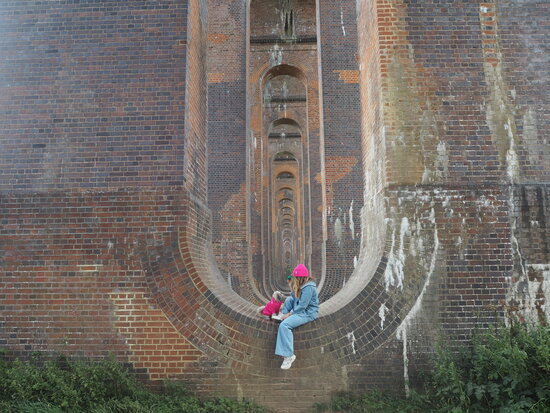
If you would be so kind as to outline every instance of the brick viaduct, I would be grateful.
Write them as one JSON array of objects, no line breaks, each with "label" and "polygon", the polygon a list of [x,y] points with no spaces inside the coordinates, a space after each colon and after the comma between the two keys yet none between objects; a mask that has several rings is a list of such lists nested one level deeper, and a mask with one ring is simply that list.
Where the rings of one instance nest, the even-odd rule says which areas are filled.
[{"label": "brick viaduct", "polygon": [[[102,358],[112,352],[148,380],[182,379],[192,383],[200,394],[251,398],[261,404],[299,411],[327,398],[330,391],[381,388],[405,392],[427,362],[436,340],[467,341],[473,328],[499,322],[511,314],[529,322],[542,322],[550,315],[549,189],[550,175],[550,4],[543,0],[354,0],[129,0],[3,0],[0,7],[0,346],[24,356],[36,351]],[[317,277],[322,303],[319,319],[295,332],[298,359],[290,371],[279,370],[280,358],[273,356],[276,324],[257,318],[254,309],[276,289],[284,288],[285,270],[303,260]]]}]

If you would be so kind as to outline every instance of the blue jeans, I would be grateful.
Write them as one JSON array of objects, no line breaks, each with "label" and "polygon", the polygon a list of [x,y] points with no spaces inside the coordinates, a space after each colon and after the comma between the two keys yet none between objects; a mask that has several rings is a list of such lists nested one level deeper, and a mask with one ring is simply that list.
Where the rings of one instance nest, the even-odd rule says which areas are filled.
[{"label": "blue jeans", "polygon": [[275,354],[280,356],[287,357],[294,355],[293,336],[292,330],[301,325],[305,324],[314,320],[315,318],[306,314],[300,315],[293,314],[281,322],[278,329]]}]

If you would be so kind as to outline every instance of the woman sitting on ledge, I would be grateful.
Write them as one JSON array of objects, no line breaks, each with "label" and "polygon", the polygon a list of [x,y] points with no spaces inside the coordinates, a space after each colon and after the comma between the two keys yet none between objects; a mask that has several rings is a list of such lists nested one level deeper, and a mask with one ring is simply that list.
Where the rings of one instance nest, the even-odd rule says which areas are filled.
[{"label": "woman sitting on ledge", "polygon": [[310,276],[308,270],[305,265],[300,264],[293,270],[291,288],[291,296],[286,300],[282,311],[283,315],[280,317],[282,321],[278,330],[275,354],[284,357],[281,369],[289,369],[296,358],[294,354],[293,339],[292,329],[316,319],[319,306],[318,295],[314,278]]}]

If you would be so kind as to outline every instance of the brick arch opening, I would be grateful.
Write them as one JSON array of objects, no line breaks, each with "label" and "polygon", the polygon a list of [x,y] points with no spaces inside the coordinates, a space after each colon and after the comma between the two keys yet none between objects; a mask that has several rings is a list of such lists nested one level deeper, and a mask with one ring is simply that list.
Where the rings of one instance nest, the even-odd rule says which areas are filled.
[{"label": "brick arch opening", "polygon": [[307,83],[307,77],[303,70],[295,65],[285,63],[281,63],[273,66],[264,74],[263,81],[264,88],[268,82],[278,77],[285,76],[298,79],[302,84],[304,88],[303,92],[305,92],[305,86]]},{"label": "brick arch opening", "polygon": [[[297,158],[292,152],[285,151],[274,154],[272,158],[272,165],[273,177],[270,190],[271,231],[270,238],[271,245],[268,251],[271,268],[268,283],[271,289],[281,290],[286,288],[286,277],[293,264],[304,260],[304,237],[303,233],[304,223],[302,207],[303,202],[302,198],[303,194],[301,190],[303,177],[300,173],[301,169]],[[287,200],[281,203],[281,199]]]},{"label": "brick arch opening", "polygon": [[268,130],[268,137],[271,139],[277,139],[275,138],[286,139],[301,138],[303,134],[299,124],[295,121],[291,119],[286,118],[282,119],[279,119],[273,122]]},{"label": "brick arch opening", "polygon": [[[247,90],[252,113],[247,134],[249,153],[248,160],[253,159],[246,169],[248,174],[246,213],[250,218],[247,224],[248,262],[250,285],[257,288],[251,301],[267,298],[283,275],[288,262],[288,249],[284,250],[282,262],[276,269],[271,256],[280,256],[280,250],[273,252],[274,238],[280,237],[279,246],[289,245],[288,233],[278,229],[278,222],[288,225],[289,221],[278,220],[277,213],[281,211],[274,202],[272,169],[274,162],[270,155],[285,148],[289,143],[283,141],[294,139],[296,143],[289,148],[296,154],[299,171],[294,175],[303,181],[293,184],[295,223],[302,222],[300,236],[304,239],[302,248],[296,248],[292,264],[305,262],[317,276],[321,290],[324,286],[325,277],[324,268],[325,253],[323,249],[327,234],[318,229],[327,223],[323,216],[327,197],[323,194],[320,201],[313,201],[309,196],[312,186],[324,193],[327,159],[323,158],[322,140],[318,139],[312,144],[310,137],[312,125],[319,109],[319,102],[313,102],[318,106],[310,107],[310,97],[319,95],[317,72],[310,70],[310,63],[317,63],[317,42],[308,58],[300,60],[292,48],[295,44],[284,45],[290,50],[281,50],[280,44],[256,41],[253,37],[265,34],[267,25],[259,25],[260,15],[255,11],[276,3],[258,0],[250,3],[249,47],[258,46],[258,58],[253,59],[252,51],[248,59],[257,61],[246,79],[252,85]],[[344,285],[336,289],[323,306],[327,314],[337,311],[356,296],[369,281],[382,255],[385,228],[383,213],[372,219],[367,217],[372,211],[361,210],[362,238],[371,233],[377,232],[376,242],[360,248],[355,265]],[[375,182],[370,186],[372,167],[368,162],[378,163],[377,168],[383,171],[383,165],[367,156],[363,157],[365,174],[364,202],[378,206],[373,211],[378,211],[383,194],[379,189],[380,181]],[[366,153],[374,150],[368,141],[370,137],[363,137],[362,148]],[[340,157],[333,157],[337,159],[329,166],[338,172]],[[264,185],[262,175],[267,172],[268,184]],[[311,167],[311,158],[315,158],[316,167]],[[311,33],[316,23],[307,28]],[[249,126],[252,119],[255,126]]]},{"label": "brick arch opening", "polygon": [[[361,211],[361,247],[356,267],[346,285],[320,306],[320,319],[297,330],[295,337],[300,360],[292,372],[298,377],[317,377],[320,388],[333,389],[337,387],[345,366],[358,362],[363,357],[381,347],[406,320],[417,299],[424,294],[421,270],[404,295],[389,282],[399,267],[396,258],[400,248],[407,245],[407,221],[400,216],[400,204],[393,198],[386,196],[384,188],[385,159],[383,125],[376,95],[381,87],[376,81],[376,64],[370,64],[373,74],[368,83],[370,91],[361,90],[363,108],[360,163],[364,171],[362,193],[364,207]],[[216,360],[215,374],[241,386],[255,385],[270,389],[271,379],[281,364],[272,351],[277,325],[260,320],[251,301],[229,289],[210,252],[209,211],[195,198],[182,199],[181,222],[176,223],[179,230],[164,242],[171,248],[143,248],[143,264],[151,289],[174,326],[194,344],[203,349],[209,360]],[[298,61],[297,54],[279,55],[269,48],[258,48],[255,53],[264,60],[250,68],[247,89],[250,108],[247,129],[247,158],[253,161],[247,165],[246,202],[250,267],[263,269],[261,258],[254,254],[261,241],[253,235],[269,231],[269,220],[262,221],[263,208],[271,198],[264,194],[262,165],[269,165],[272,159],[265,154],[271,132],[278,132],[277,128],[294,126],[301,134],[296,139],[305,148],[302,159],[304,182],[301,188],[313,194],[303,202],[304,220],[317,223],[304,232],[310,240],[327,237],[321,232],[315,232],[323,223],[326,194],[323,194],[327,168],[335,176],[345,165],[343,154],[324,159],[320,125],[319,90],[314,88],[320,81],[308,65]],[[273,209],[268,208],[267,218],[274,211],[280,214],[283,263],[291,254],[293,220],[300,208],[296,203],[297,188],[287,182],[278,188]],[[306,95],[305,101],[285,102],[265,101],[264,85],[278,76],[291,76],[302,81]],[[430,266],[437,253],[436,237],[429,238],[436,231],[430,220],[430,207],[414,206],[416,216],[426,218],[424,247]],[[256,297],[268,296],[278,284],[254,279]],[[388,222],[401,224],[402,231],[401,244],[399,231],[391,231],[386,243],[386,226]],[[306,244],[304,254],[323,255],[322,247],[317,250]],[[311,267],[316,275],[322,274],[322,264],[312,259]],[[272,115],[266,115],[265,105],[275,105]],[[294,388],[294,381],[290,381],[287,389]],[[315,49],[308,58],[317,57]],[[291,200],[295,207],[286,205]],[[297,384],[300,389],[308,386]],[[362,49],[361,58],[366,58]]]},{"label": "brick arch opening", "polygon": [[[295,13],[302,18],[297,30],[313,35],[309,53],[304,51],[304,44],[287,42],[274,12],[297,6],[268,0],[252,0],[249,5],[248,97],[251,108],[248,137],[254,142],[249,171],[262,171],[260,164],[272,167],[271,160],[258,153],[258,145],[268,151],[284,150],[284,140],[294,136],[300,143],[300,149],[293,148],[296,153],[303,181],[294,189],[300,199],[296,210],[303,209],[304,254],[302,259],[317,277],[319,287],[328,303],[326,307],[332,311],[354,297],[368,282],[363,263],[380,262],[383,239],[365,249],[359,244],[364,235],[358,231],[359,221],[365,221],[360,186],[361,178],[347,179],[351,175],[359,175],[372,167],[362,163],[361,150],[371,150],[359,136],[351,137],[356,140],[350,145],[350,137],[341,138],[341,144],[354,150],[351,156],[339,149],[340,138],[331,137],[329,145],[325,145],[322,134],[316,131],[321,107],[318,71],[317,17],[312,17],[308,27],[302,26],[304,15],[317,16],[316,4],[311,3]],[[250,203],[251,222],[249,236],[252,240],[254,231],[260,229],[268,241],[261,240],[260,245],[251,247],[252,272],[264,295],[269,297],[273,278],[282,278],[286,264],[274,265],[272,252],[273,240],[268,238],[275,232],[274,224],[277,220],[270,203],[273,198],[269,193],[270,182],[263,188],[261,178],[257,175],[251,179],[250,191],[255,194],[262,193],[265,202],[255,200]],[[367,224],[366,234],[376,228],[379,233],[384,233],[379,228],[384,218]],[[351,239],[345,239],[337,231],[346,232],[350,226]],[[377,190],[375,197],[377,202],[384,196]],[[365,175],[363,182],[372,178]],[[345,188],[344,195],[338,192]],[[372,261],[373,255],[379,259]],[[373,273],[375,268],[368,268]]]},{"label": "brick arch opening", "polygon": [[293,126],[301,132],[300,126],[299,125],[295,120],[288,118],[282,118],[275,120],[272,124],[272,128],[274,128],[278,127],[282,125],[288,125]]},{"label": "brick arch opening", "polygon": [[[285,275],[289,268],[300,262],[304,262],[309,265],[311,260],[311,235],[309,229],[311,225],[311,215],[308,211],[310,203],[308,190],[310,179],[308,168],[309,153],[308,134],[308,79],[302,69],[294,65],[286,64],[276,64],[272,66],[263,67],[256,84],[257,95],[253,93],[251,100],[258,103],[258,125],[257,136],[251,136],[256,143],[249,159],[250,183],[250,191],[256,194],[254,201],[250,203],[248,211],[251,217],[251,223],[249,227],[249,239],[256,238],[260,235],[258,244],[249,246],[252,259],[252,279],[264,297],[270,296],[273,290],[285,285]],[[288,237],[289,231],[283,232],[283,221],[276,200],[277,195],[281,186],[291,186],[296,214],[292,223],[292,236]],[[293,178],[280,179],[279,172],[292,173]]]}]

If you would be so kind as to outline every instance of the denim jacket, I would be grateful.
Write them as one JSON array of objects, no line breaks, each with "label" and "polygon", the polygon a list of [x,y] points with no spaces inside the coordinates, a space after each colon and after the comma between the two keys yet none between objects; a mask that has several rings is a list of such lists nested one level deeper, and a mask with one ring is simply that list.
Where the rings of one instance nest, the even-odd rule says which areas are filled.
[{"label": "denim jacket", "polygon": [[283,313],[293,312],[293,314],[311,317],[311,318],[316,320],[319,306],[318,295],[316,285],[312,280],[301,287],[301,293],[299,299],[295,297],[294,292],[285,302]]}]

